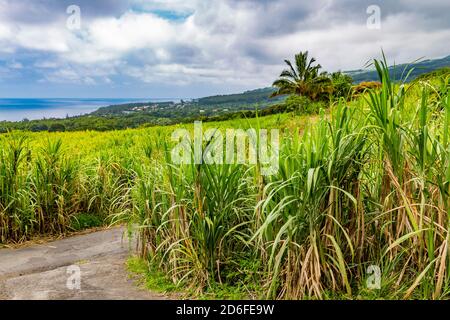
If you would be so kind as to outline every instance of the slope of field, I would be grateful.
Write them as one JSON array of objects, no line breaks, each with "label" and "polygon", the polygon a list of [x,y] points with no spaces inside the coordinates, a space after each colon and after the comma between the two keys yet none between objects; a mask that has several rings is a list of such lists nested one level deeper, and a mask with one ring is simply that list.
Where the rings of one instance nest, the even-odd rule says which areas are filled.
[{"label": "slope of field", "polygon": [[171,102],[164,102],[154,103],[156,102],[126,104],[109,106],[101,108],[90,115],[108,116],[109,115],[127,115],[135,113],[150,114],[155,117],[164,118],[180,118],[195,117],[200,115],[207,116],[218,115],[234,111],[247,110],[253,110],[257,107],[262,108],[272,105],[283,100],[283,97],[269,98],[274,89],[272,88],[264,88],[236,94],[211,96],[187,101]]},{"label": "slope of field", "polygon": [[[218,286],[230,288],[251,298],[322,299],[328,298],[447,299],[450,291],[450,270],[448,265],[450,192],[450,76],[441,76],[403,86],[391,81],[385,65],[380,76],[383,86],[351,101],[337,101],[311,118],[288,113],[259,118],[204,123],[203,134],[209,127],[213,141],[205,141],[200,149],[213,160],[216,148],[228,129],[263,129],[279,129],[279,149],[272,142],[273,133],[253,140],[260,149],[264,140],[271,142],[265,153],[259,153],[257,164],[246,159],[225,164],[205,162],[189,165],[190,155],[180,165],[173,161],[173,151],[183,145],[192,150],[191,146],[172,139],[176,129],[186,129],[185,133],[193,134],[193,124],[102,132],[12,132],[0,136],[0,242],[19,242],[38,235],[63,234],[96,219],[109,223],[126,222],[139,228],[139,255],[150,262],[150,268],[166,275],[168,280],[197,295]],[[263,173],[268,160],[275,170],[270,174]]]}]

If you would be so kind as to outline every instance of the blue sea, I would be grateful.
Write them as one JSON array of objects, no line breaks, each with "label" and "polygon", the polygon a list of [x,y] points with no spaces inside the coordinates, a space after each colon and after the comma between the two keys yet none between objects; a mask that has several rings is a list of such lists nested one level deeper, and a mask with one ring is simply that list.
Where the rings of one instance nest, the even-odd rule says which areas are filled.
[{"label": "blue sea", "polygon": [[100,99],[89,99],[67,98],[35,99],[10,99],[0,98],[0,121],[6,120],[9,121],[20,121],[26,118],[30,120],[46,118],[64,118],[67,116],[75,116],[89,113],[96,110],[101,107],[112,105],[122,104],[136,102],[143,102],[172,101],[172,99]]}]

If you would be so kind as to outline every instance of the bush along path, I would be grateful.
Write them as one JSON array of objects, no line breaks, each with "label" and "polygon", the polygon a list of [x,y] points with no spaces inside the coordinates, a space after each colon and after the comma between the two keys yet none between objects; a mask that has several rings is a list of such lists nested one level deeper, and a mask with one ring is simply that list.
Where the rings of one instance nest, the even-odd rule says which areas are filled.
[{"label": "bush along path", "polygon": [[0,299],[90,299],[166,299],[163,295],[155,294],[143,289],[139,288],[135,281],[128,276],[125,264],[126,260],[130,253],[131,242],[124,236],[124,228],[114,228],[107,230],[72,237],[40,245],[34,245],[17,249],[0,249]]}]

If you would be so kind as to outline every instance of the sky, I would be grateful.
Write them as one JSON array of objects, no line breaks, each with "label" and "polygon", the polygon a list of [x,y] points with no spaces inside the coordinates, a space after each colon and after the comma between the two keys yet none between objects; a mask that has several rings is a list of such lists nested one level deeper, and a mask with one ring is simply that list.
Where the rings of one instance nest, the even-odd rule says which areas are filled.
[{"label": "sky", "polygon": [[382,48],[391,64],[411,62],[419,58],[440,58],[450,54],[450,1],[444,0],[238,0],[0,0],[0,97],[37,98],[45,97],[108,98],[193,98],[216,94],[224,94],[270,86],[284,67],[283,59],[292,59],[296,52],[308,50],[327,71],[362,69],[370,58],[379,57]]}]

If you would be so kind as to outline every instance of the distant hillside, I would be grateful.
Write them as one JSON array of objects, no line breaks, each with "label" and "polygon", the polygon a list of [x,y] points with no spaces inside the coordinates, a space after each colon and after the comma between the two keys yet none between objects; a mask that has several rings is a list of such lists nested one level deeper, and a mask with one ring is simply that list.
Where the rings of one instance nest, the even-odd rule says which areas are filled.
[{"label": "distant hillside", "polygon": [[[47,119],[16,122],[0,121],[0,134],[12,130],[47,131],[62,131],[95,130],[101,131],[140,127],[141,126],[166,125],[191,122],[195,120],[210,121],[218,121],[243,117],[251,118],[257,115],[267,115],[285,112],[289,111],[284,103],[285,97],[269,98],[275,88],[268,87],[235,94],[218,95],[185,101],[176,101],[133,103],[114,105],[103,107],[89,114],[61,119]],[[450,73],[450,56],[442,59],[426,60],[412,65],[402,64],[390,68],[392,78],[397,79],[401,78],[402,73],[414,68],[408,81],[411,81],[416,78],[428,78]],[[353,77],[355,83],[378,80],[378,76],[374,70],[355,70],[343,72]]]},{"label": "distant hillside", "polygon": [[[269,98],[275,89],[270,87],[234,94],[210,96],[188,101],[172,102],[174,101],[160,102],[134,103],[109,106],[101,108],[90,115],[103,117],[118,116],[144,115],[157,118],[174,119],[180,119],[201,116],[220,116],[232,112],[254,110],[255,108],[264,109],[283,101],[284,97]],[[412,65],[408,64],[401,64],[390,68],[392,79],[399,79],[405,76],[411,68],[414,68],[408,80],[410,81],[423,74],[428,73],[441,68],[450,67],[450,56],[445,58],[421,61]],[[375,70],[354,70],[344,72],[352,77],[355,83],[359,83],[365,81],[375,81],[379,80]]]},{"label": "distant hillside", "polygon": [[[390,74],[393,79],[399,80],[403,77],[412,69],[413,69],[407,81],[411,81],[423,74],[428,73],[441,68],[450,67],[450,55],[446,57],[441,59],[424,60],[414,64],[401,64],[394,66],[390,67]],[[356,84],[365,81],[375,81],[379,80],[377,72],[374,70],[354,70],[352,71],[346,71],[345,73],[351,76]]]},{"label": "distant hillside", "polygon": [[175,103],[171,102],[148,102],[146,103],[129,103],[125,104],[113,105],[102,107],[95,111],[90,114],[93,115],[101,115],[99,116],[108,115],[115,115],[131,113],[135,111],[139,111],[150,110],[154,109],[157,106],[161,108],[171,107]]},{"label": "distant hillside", "polygon": [[136,114],[145,114],[160,118],[183,118],[199,116],[216,116],[225,113],[246,110],[253,110],[256,108],[263,109],[273,105],[283,100],[283,97],[269,98],[274,89],[272,88],[264,88],[244,92],[239,94],[221,95],[212,96],[188,101],[172,102],[174,101],[160,102],[132,103],[103,107],[91,113],[91,115],[100,116],[114,116]]},{"label": "distant hillside", "polygon": [[[243,93],[226,95],[219,95],[201,98],[196,101],[200,106],[221,105],[246,104],[251,104],[272,103],[274,100],[268,97],[276,90],[269,87],[270,88],[265,88],[248,91]],[[280,99],[275,99],[276,100]]]}]

